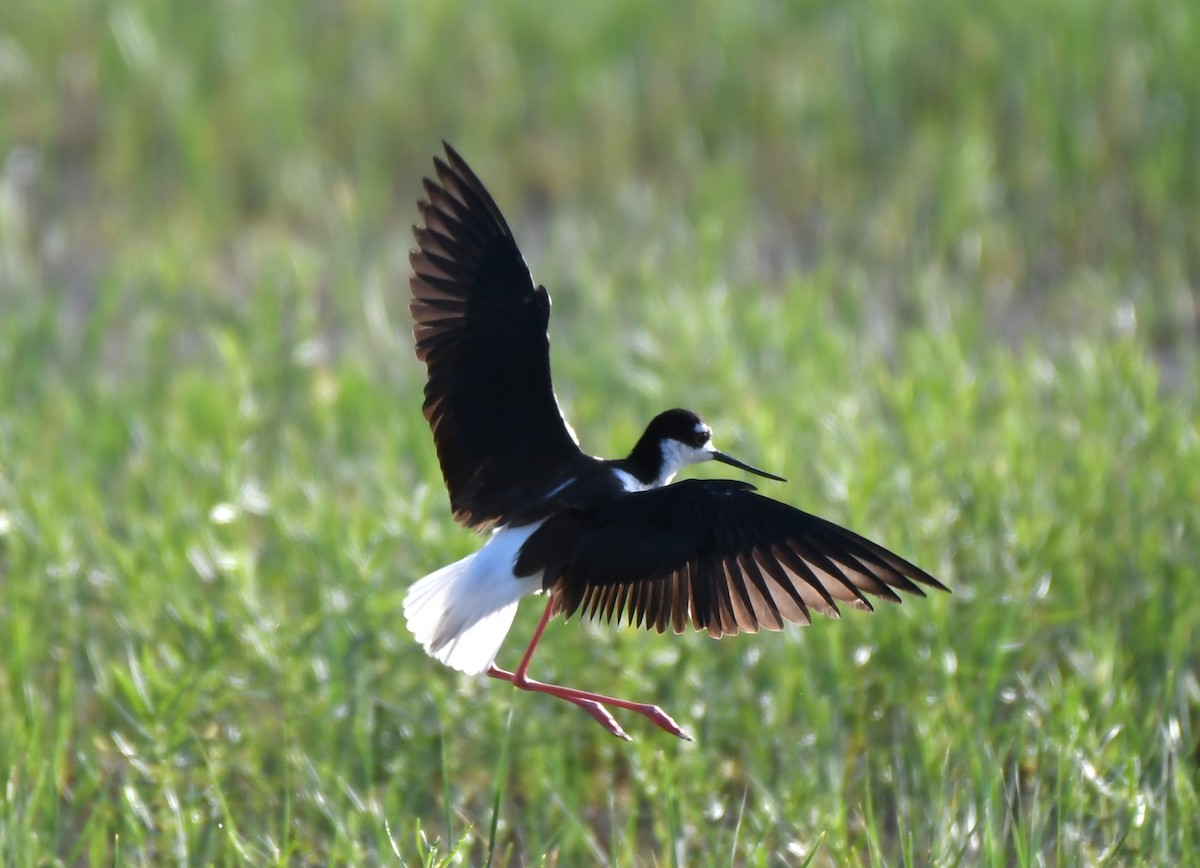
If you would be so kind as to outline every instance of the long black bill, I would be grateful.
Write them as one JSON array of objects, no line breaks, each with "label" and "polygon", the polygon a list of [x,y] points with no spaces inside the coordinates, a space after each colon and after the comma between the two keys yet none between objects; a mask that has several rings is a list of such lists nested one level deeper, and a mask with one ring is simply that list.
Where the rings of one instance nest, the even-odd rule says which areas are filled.
[{"label": "long black bill", "polygon": [[714,450],[712,453],[712,458],[717,461],[757,475],[766,478],[782,482],[787,482],[784,478],[756,468],[738,460],[722,452]]}]

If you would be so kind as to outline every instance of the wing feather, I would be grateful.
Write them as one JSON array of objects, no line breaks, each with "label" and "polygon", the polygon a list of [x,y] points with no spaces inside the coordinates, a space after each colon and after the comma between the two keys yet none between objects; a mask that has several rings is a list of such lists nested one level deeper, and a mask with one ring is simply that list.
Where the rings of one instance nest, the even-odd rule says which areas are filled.
[{"label": "wing feather", "polygon": [[482,183],[455,151],[446,144],[446,159],[434,158],[437,180],[426,179],[419,209],[424,225],[413,229],[418,248],[409,255],[413,272],[410,282],[415,354],[428,367],[423,412],[433,431],[437,452],[456,520],[479,530],[520,518],[530,502],[537,502],[558,480],[546,480],[528,472],[531,466],[565,466],[580,453],[572,432],[561,415],[552,388],[547,330],[550,302],[546,289],[536,287],[503,215]]},{"label": "wing feather", "polygon": [[828,521],[755,493],[751,485],[725,480],[689,480],[649,491],[621,494],[593,509],[569,509],[552,516],[532,535],[518,557],[516,575],[530,575],[542,569],[544,589],[558,596],[568,617],[578,610],[585,617],[623,620],[640,628],[682,631],[690,619],[692,627],[716,637],[811,622],[811,611],[837,618],[839,604],[870,610],[872,597],[899,602],[899,592],[923,595],[921,585],[946,590],[942,584],[923,570],[881,546]]}]

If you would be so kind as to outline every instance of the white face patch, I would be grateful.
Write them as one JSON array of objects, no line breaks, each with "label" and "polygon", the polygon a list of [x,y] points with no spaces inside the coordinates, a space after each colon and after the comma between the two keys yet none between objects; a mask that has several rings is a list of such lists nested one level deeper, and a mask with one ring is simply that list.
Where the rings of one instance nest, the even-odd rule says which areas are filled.
[{"label": "white face patch", "polygon": [[[694,447],[673,439],[663,441],[661,446],[663,461],[662,468],[658,478],[648,486],[652,488],[667,485],[678,471],[688,465],[711,460],[714,449],[710,441],[699,447]],[[702,430],[702,426],[698,426],[697,431]]]}]

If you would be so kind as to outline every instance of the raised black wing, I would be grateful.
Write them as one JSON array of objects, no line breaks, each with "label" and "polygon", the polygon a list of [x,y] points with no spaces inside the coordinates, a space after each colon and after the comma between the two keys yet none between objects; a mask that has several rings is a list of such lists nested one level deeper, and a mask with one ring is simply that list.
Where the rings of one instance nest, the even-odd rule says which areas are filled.
[{"label": "raised black wing", "polygon": [[561,414],[552,389],[547,328],[551,303],[545,287],[536,288],[511,232],[493,199],[463,159],[447,144],[446,161],[434,158],[438,181],[424,180],[427,199],[418,203],[425,226],[413,228],[419,248],[409,256],[414,273],[410,280],[416,356],[428,366],[423,412],[432,429],[438,455],[456,521],[482,529],[511,518],[521,505],[546,493],[553,483],[538,476],[537,466],[559,467],[580,453],[576,441]]},{"label": "raised black wing", "polygon": [[756,493],[750,484],[724,480],[688,480],[657,489],[620,495],[594,510],[565,510],[550,517],[524,544],[516,565],[517,576],[544,571],[543,588],[557,595],[567,617],[579,609],[585,617],[624,618],[631,624],[682,633],[688,622],[715,637],[766,629],[779,630],[785,622],[809,624],[811,610],[836,618],[838,602],[870,610],[869,594],[899,603],[898,591],[925,596],[917,582],[946,591],[945,587],[926,572],[880,546],[840,526]]}]

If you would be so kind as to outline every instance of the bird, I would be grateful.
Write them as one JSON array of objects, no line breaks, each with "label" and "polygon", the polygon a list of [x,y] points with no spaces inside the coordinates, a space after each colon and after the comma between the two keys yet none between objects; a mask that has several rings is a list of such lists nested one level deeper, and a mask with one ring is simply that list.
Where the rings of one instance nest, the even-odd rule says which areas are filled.
[{"label": "bird", "polygon": [[[535,282],[507,222],[490,193],[455,149],[443,141],[444,157],[434,156],[435,179],[425,178],[418,208],[423,225],[412,227],[417,247],[410,252],[414,355],[427,367],[423,405],[455,521],[488,537],[481,548],[413,583],[402,602],[406,626],[430,657],[466,674],[485,674],[526,691],[545,693],[580,707],[617,738],[630,739],[611,709],[631,711],[676,737],[692,737],[659,706],[532,679],[527,672],[545,627],[558,614],[681,634],[690,627],[716,638],[811,623],[813,613],[837,618],[840,605],[871,611],[870,597],[900,603],[900,593],[926,596],[922,586],[947,590],[935,577],[880,545],[829,521],[758,493],[750,482],[725,479],[672,479],[685,466],[713,460],[758,477],[783,482],[783,478],[740,461],[715,448],[712,428],[691,409],[669,409],[654,417],[626,457],[608,460],[584,453],[556,398],[551,379],[548,290]],[[494,663],[522,598],[542,593],[548,601],[515,670],[505,670]]]}]

